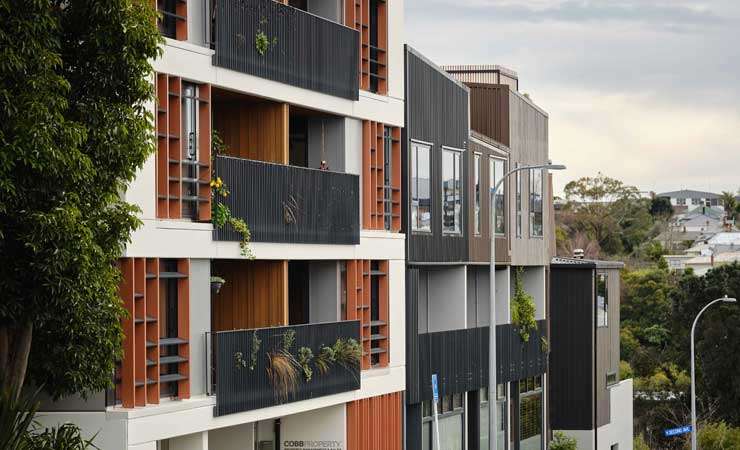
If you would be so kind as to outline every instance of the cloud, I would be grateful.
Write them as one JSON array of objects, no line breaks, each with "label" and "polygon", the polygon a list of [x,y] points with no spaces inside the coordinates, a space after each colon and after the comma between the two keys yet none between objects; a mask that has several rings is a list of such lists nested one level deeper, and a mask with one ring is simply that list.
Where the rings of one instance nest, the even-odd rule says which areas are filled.
[{"label": "cloud", "polygon": [[560,0],[406,0],[406,37],[410,44],[439,64],[501,64],[519,72],[521,90],[530,94],[537,103],[550,113],[551,154],[569,165],[569,172],[557,175],[556,185],[562,186],[569,179],[602,171],[646,190],[669,190],[684,187],[719,190],[740,188],[740,178],[736,175],[740,162],[739,116],[740,92],[736,74],[740,73],[740,46],[736,45],[740,23],[740,2],[733,0],[698,1]]}]

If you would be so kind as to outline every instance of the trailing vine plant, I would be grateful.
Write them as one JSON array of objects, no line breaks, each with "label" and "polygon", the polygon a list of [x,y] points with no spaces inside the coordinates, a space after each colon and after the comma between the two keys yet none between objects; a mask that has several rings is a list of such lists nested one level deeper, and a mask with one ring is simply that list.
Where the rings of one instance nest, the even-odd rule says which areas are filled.
[{"label": "trailing vine plant", "polygon": [[255,34],[255,49],[260,56],[265,56],[272,46],[277,45],[277,37],[273,37],[271,41],[266,34],[261,28],[268,23],[266,18],[262,17],[259,23],[260,27]]},{"label": "trailing vine plant", "polygon": [[212,172],[210,184],[211,190],[212,205],[211,218],[212,223],[215,228],[222,228],[228,224],[236,232],[243,237],[239,243],[241,255],[249,259],[255,259],[250,247],[251,235],[249,227],[243,219],[232,216],[230,208],[219,200],[227,198],[230,194],[228,187],[221,178],[216,175],[215,170],[215,161],[216,157],[224,152],[228,148],[215,130],[212,133],[212,160],[211,162]]},{"label": "trailing vine plant", "polygon": [[252,372],[256,366],[257,362],[257,356],[261,346],[261,339],[257,335],[256,331],[252,334],[251,351],[251,356],[249,368]]},{"label": "trailing vine plant", "polygon": [[536,309],[533,296],[525,291],[522,280],[523,272],[523,268],[519,267],[515,274],[515,278],[514,295],[511,302],[511,309],[512,323],[519,327],[519,333],[522,340],[525,343],[529,341],[531,331],[537,329],[537,324],[535,320],[535,311]]},{"label": "trailing vine plant", "polygon": [[311,366],[311,362],[314,358],[314,354],[310,348],[304,346],[299,349],[297,359],[302,368],[304,376],[307,382],[311,381],[313,373],[313,370]]}]

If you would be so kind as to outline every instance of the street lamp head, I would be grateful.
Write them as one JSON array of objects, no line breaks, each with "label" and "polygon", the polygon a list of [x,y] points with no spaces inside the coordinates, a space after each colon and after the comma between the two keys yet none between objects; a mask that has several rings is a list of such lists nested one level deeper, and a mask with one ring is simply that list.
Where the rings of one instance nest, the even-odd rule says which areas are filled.
[{"label": "street lamp head", "polygon": [[735,303],[738,301],[734,298],[730,298],[726,296],[723,299],[722,297],[722,301],[728,303]]},{"label": "street lamp head", "polygon": [[561,164],[553,164],[551,163],[544,166],[544,168],[548,170],[565,170],[566,168],[566,166]]}]

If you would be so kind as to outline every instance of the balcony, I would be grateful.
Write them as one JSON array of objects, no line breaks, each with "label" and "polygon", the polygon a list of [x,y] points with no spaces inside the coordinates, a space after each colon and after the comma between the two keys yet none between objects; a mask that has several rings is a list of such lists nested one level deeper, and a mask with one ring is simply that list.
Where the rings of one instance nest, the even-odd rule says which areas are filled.
[{"label": "balcony", "polygon": [[[459,393],[479,389],[488,386],[489,326],[482,327],[418,334],[418,353],[409,355],[408,372],[410,381],[408,394],[413,402],[432,399],[431,375],[435,373],[439,376],[440,389],[448,393]],[[531,332],[528,342],[522,342],[517,326],[510,324],[496,326],[497,338],[497,383],[503,383],[520,380],[546,372],[548,355],[542,343],[542,337],[547,336],[547,322],[541,319],[537,324],[537,329]]]},{"label": "balcony", "polygon": [[359,33],[355,30],[313,14],[270,0],[212,0],[215,16],[212,33],[215,41],[214,65],[290,85],[352,100],[358,100],[359,80]]},{"label": "balcony", "polygon": [[[230,195],[222,201],[230,208],[233,216],[244,219],[250,228],[252,242],[359,245],[359,177],[355,175],[265,162],[219,155],[216,159],[216,172],[230,189]],[[242,237],[227,226],[214,231],[214,239],[221,241],[239,241]]]},{"label": "balcony", "polygon": [[[209,372],[210,393],[216,395],[215,417],[356,390],[360,388],[360,364],[348,364],[339,360],[329,363],[326,371],[319,370],[316,361],[323,347],[333,347],[338,342],[347,343],[351,338],[360,343],[360,321],[342,321],[337,322],[218,332],[209,335],[209,347],[211,352]],[[279,377],[276,362],[283,352],[288,352],[299,362],[303,347],[310,349],[314,357],[308,365],[313,371],[309,380],[299,363],[292,363],[292,374],[295,383],[286,380],[290,377]]]}]

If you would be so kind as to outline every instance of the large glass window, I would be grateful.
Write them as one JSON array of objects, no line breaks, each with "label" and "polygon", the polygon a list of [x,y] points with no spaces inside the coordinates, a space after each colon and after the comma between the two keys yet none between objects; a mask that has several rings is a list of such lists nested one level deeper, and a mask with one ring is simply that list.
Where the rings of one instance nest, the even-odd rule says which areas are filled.
[{"label": "large glass window", "polygon": [[542,390],[541,375],[534,377],[519,381],[519,406],[520,450],[540,450],[542,446],[543,413]]},{"label": "large glass window", "polygon": [[598,273],[596,277],[596,287],[597,291],[596,298],[596,327],[608,327],[608,305],[609,301],[608,296],[608,274],[604,273]]},{"label": "large glass window", "polygon": [[411,227],[413,231],[420,231],[431,232],[431,207],[430,184],[430,146],[423,144],[412,142],[410,160],[411,158]]},{"label": "large glass window", "polygon": [[530,217],[530,236],[537,237],[543,237],[543,194],[542,169],[534,169],[529,172]]},{"label": "large glass window", "polygon": [[447,149],[443,149],[442,154],[442,232],[448,234],[461,234],[462,230],[462,152],[457,150]]},{"label": "large glass window", "polygon": [[[507,412],[506,389],[504,384],[497,385],[497,395],[496,400],[498,429],[496,450],[506,450],[506,436]],[[489,441],[489,403],[488,389],[484,388],[480,390],[480,449],[488,449]]]},{"label": "large glass window", "polygon": [[481,204],[481,155],[477,153],[474,156],[474,203],[475,201],[474,210],[474,235],[480,235],[481,231],[481,215],[480,217]]},{"label": "large glass window", "polygon": [[523,204],[522,199],[522,173],[523,172],[519,171],[515,173],[516,179],[516,237],[521,238],[522,236],[522,208]]},{"label": "large glass window", "polygon": [[495,195],[495,200],[493,196],[493,190],[495,186],[503,177],[505,173],[505,161],[497,158],[491,158],[489,162],[489,179],[491,194],[490,199],[495,202],[495,207],[494,228],[496,234],[505,234],[505,201],[506,183],[502,183]]}]

